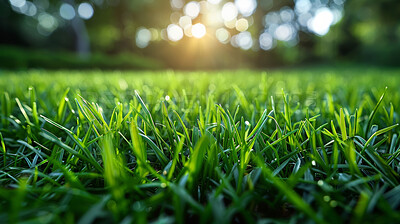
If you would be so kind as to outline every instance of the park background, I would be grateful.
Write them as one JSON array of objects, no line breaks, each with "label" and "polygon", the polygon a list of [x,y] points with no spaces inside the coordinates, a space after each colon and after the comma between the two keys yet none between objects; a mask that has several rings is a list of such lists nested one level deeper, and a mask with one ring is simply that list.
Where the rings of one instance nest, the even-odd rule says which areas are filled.
[{"label": "park background", "polygon": [[396,0],[282,0],[237,0],[233,1],[219,0],[197,1],[173,0],[90,0],[83,1],[71,0],[58,1],[48,0],[2,0],[0,4],[0,67],[6,69],[21,69],[34,68],[57,69],[195,69],[207,70],[212,69],[265,68],[322,64],[326,65],[349,64],[387,66],[397,66],[400,55],[400,2]]}]

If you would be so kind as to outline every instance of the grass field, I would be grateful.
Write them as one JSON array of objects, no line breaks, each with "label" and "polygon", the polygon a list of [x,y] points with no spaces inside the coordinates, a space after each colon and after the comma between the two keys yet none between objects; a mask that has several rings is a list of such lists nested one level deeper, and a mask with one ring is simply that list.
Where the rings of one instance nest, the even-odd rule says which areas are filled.
[{"label": "grass field", "polygon": [[7,223],[220,223],[397,223],[400,219],[400,144],[399,140],[400,82],[400,70],[376,68],[322,68],[261,71],[182,72],[165,71],[153,72],[49,71],[0,72],[1,107],[0,138],[0,223]]}]

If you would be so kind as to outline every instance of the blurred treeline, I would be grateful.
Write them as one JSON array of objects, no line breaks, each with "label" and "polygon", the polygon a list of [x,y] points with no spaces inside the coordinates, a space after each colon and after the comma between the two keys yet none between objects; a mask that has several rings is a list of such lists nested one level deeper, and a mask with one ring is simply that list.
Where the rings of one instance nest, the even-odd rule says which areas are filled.
[{"label": "blurred treeline", "polygon": [[[294,46],[278,41],[276,47],[268,51],[255,48],[245,50],[222,44],[214,38],[205,38],[195,41],[189,38],[184,38],[178,42],[171,42],[163,40],[153,41],[145,48],[137,48],[135,40],[138,27],[166,28],[171,22],[170,17],[173,11],[169,0],[91,0],[94,10],[94,16],[86,21],[77,16],[71,21],[58,20],[55,28],[47,33],[38,31],[37,19],[18,12],[12,9],[10,2],[19,0],[0,0],[0,67],[13,69],[33,67],[54,68],[98,68],[121,69],[144,68],[210,69],[252,67],[250,68],[333,62],[350,62],[397,66],[400,55],[400,0],[348,0],[344,2],[342,19],[324,36],[319,36],[303,30],[298,32],[298,43]],[[257,9],[252,16],[254,23],[248,30],[257,37],[263,29],[263,18],[269,11],[278,11],[284,7],[294,8],[295,0],[259,0]],[[43,10],[56,18],[61,3],[65,2],[74,5],[84,2],[77,0],[32,0],[38,11],[41,3],[45,4]],[[313,2],[328,2],[334,0],[309,0]]]}]

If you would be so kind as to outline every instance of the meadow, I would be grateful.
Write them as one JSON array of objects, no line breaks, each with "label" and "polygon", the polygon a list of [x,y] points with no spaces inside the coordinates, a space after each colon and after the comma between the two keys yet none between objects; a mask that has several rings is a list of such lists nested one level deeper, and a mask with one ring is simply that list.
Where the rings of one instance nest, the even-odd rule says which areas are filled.
[{"label": "meadow", "polygon": [[400,218],[400,156],[399,126],[400,114],[400,69],[386,68],[335,67],[259,70],[193,72],[175,71],[52,71],[40,70],[18,71],[0,71],[0,223],[258,223],[396,223]]}]

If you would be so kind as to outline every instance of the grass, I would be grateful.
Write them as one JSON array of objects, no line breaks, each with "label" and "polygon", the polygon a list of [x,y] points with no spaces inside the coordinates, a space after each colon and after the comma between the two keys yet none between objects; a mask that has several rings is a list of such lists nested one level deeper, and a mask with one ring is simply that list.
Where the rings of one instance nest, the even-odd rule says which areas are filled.
[{"label": "grass", "polygon": [[183,223],[188,222],[211,223],[375,223],[379,222],[394,223],[400,219],[398,211],[400,204],[400,152],[399,133],[400,71],[395,69],[316,68],[310,69],[259,71],[186,72],[140,72],[62,71],[50,72],[35,70],[24,72],[2,72],[0,84],[1,93],[0,126],[0,221],[7,223],[147,223]]}]

